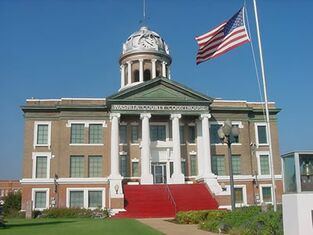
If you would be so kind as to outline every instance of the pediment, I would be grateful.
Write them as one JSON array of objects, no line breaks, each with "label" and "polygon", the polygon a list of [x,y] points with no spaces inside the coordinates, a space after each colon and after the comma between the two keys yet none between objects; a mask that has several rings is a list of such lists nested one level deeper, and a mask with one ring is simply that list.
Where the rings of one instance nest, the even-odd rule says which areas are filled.
[{"label": "pediment", "polygon": [[159,102],[182,103],[189,103],[205,102],[211,103],[213,99],[198,92],[193,91],[193,90],[178,83],[173,81],[166,78],[157,78],[152,80],[127,89],[123,90],[118,93],[107,98],[109,102],[115,102],[119,101],[121,102],[125,101],[130,102],[138,102],[142,103],[151,102]]}]

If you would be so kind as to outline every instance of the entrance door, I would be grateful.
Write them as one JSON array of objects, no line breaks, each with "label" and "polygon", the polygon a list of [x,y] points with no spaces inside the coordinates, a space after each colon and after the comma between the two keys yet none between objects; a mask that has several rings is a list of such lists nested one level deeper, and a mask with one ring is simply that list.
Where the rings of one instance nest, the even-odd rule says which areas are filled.
[{"label": "entrance door", "polygon": [[152,167],[153,183],[156,184],[165,184],[166,182],[166,164],[164,163],[152,163]]}]

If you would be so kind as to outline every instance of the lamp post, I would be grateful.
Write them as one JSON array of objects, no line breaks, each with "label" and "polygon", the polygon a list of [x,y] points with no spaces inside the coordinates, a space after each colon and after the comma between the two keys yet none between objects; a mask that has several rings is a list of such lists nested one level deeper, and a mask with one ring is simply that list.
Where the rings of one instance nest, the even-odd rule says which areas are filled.
[{"label": "lamp post", "polygon": [[238,140],[239,132],[239,128],[236,126],[232,126],[232,124],[230,120],[226,120],[224,124],[225,125],[218,129],[218,135],[220,139],[222,142],[227,144],[228,150],[228,161],[229,169],[230,183],[231,203],[231,209],[234,210],[235,208],[235,202],[234,185],[233,172],[232,163],[231,144],[232,144],[231,137],[232,135],[235,139],[236,142]]}]

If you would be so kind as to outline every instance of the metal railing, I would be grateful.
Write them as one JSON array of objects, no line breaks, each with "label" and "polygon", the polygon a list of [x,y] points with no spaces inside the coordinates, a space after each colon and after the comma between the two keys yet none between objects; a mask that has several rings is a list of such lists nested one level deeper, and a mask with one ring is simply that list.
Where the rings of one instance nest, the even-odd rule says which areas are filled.
[{"label": "metal railing", "polygon": [[171,201],[174,207],[174,210],[176,216],[177,208],[176,203],[171,192],[169,187],[167,183],[166,186],[166,187],[168,195],[169,200]]}]

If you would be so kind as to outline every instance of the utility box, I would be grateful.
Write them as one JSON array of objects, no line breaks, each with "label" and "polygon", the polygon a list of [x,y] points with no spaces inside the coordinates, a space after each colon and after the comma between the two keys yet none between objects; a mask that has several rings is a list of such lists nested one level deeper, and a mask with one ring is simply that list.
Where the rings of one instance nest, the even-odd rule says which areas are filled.
[{"label": "utility box", "polygon": [[293,152],[282,155],[283,178],[284,192],[282,197],[283,209],[284,235],[313,235],[313,151],[304,151],[302,152]]}]

